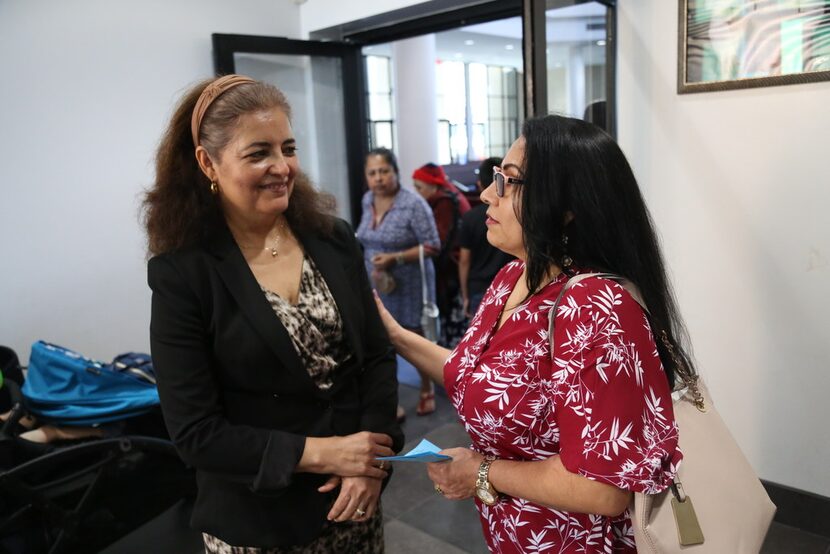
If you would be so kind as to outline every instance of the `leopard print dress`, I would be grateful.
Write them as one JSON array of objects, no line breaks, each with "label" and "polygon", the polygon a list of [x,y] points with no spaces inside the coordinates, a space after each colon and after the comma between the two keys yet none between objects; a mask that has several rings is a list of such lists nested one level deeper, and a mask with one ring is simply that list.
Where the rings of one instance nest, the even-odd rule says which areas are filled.
[{"label": "leopard print dress", "polygon": [[[294,347],[316,385],[323,390],[332,387],[332,372],[350,356],[343,332],[343,325],[337,306],[325,281],[310,258],[305,257],[303,264],[297,305],[292,305],[275,293],[263,288],[263,293],[274,311],[290,335]],[[326,522],[320,535],[309,544],[283,547],[262,548],[231,545],[214,536],[203,533],[206,554],[331,554],[335,553],[382,554],[384,550],[382,513],[379,505],[374,516],[365,522]]]}]

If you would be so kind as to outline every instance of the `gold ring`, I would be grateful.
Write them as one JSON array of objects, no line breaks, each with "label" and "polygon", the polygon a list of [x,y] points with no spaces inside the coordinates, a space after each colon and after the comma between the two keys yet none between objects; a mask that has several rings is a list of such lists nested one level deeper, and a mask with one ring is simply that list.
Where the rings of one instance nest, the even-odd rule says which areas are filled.
[{"label": "gold ring", "polygon": [[384,460],[382,461],[381,461],[377,469],[384,470],[386,469],[386,461]]},{"label": "gold ring", "polygon": [[439,494],[443,496],[444,493],[440,486],[437,484],[435,484],[434,487],[435,491]]},{"label": "gold ring", "polygon": [[362,509],[358,508],[355,511],[355,512],[358,516],[359,517],[363,517],[366,515],[366,511]]}]

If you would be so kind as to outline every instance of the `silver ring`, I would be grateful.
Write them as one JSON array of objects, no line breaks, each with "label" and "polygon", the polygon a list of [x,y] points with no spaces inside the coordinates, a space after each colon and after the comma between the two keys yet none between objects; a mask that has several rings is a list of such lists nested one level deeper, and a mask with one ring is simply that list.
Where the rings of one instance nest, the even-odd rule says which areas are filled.
[{"label": "silver ring", "polygon": [[359,508],[355,510],[355,514],[356,513],[358,517],[363,517],[366,515],[366,511],[362,509]]},{"label": "silver ring", "polygon": [[382,460],[377,468],[381,470],[385,470],[386,468],[386,461],[384,460]]}]

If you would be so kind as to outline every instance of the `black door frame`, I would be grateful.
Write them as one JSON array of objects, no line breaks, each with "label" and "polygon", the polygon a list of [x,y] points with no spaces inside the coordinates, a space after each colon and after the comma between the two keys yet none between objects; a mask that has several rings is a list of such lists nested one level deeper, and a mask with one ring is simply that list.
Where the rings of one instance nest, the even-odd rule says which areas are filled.
[{"label": "black door frame", "polygon": [[302,55],[339,58],[342,64],[345,137],[348,172],[350,211],[352,221],[356,227],[361,214],[361,202],[364,179],[363,162],[368,142],[367,131],[365,127],[366,116],[364,64],[360,46],[336,42],[303,41],[279,37],[227,34],[212,34],[214,65],[216,75],[235,73],[234,53],[282,54],[287,55]]}]

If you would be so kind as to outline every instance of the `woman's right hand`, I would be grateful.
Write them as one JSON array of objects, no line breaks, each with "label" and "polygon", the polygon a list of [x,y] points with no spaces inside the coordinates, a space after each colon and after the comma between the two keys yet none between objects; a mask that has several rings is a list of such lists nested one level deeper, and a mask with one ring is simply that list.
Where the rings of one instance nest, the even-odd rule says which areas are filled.
[{"label": "woman's right hand", "polygon": [[379,468],[380,462],[376,461],[377,457],[390,456],[394,455],[392,438],[386,434],[364,431],[350,435],[338,437],[308,437],[302,457],[297,467],[297,471],[338,475],[342,477],[367,477],[382,479],[388,475],[387,471]]},{"label": "woman's right hand", "polygon": [[396,265],[397,263],[396,253],[379,253],[371,258],[371,262],[376,269],[386,270]]},{"label": "woman's right hand", "polygon": [[390,338],[391,341],[395,346],[398,335],[405,330],[395,319],[385,307],[378,294],[377,291],[373,290],[373,294],[377,308],[383,324]]}]

